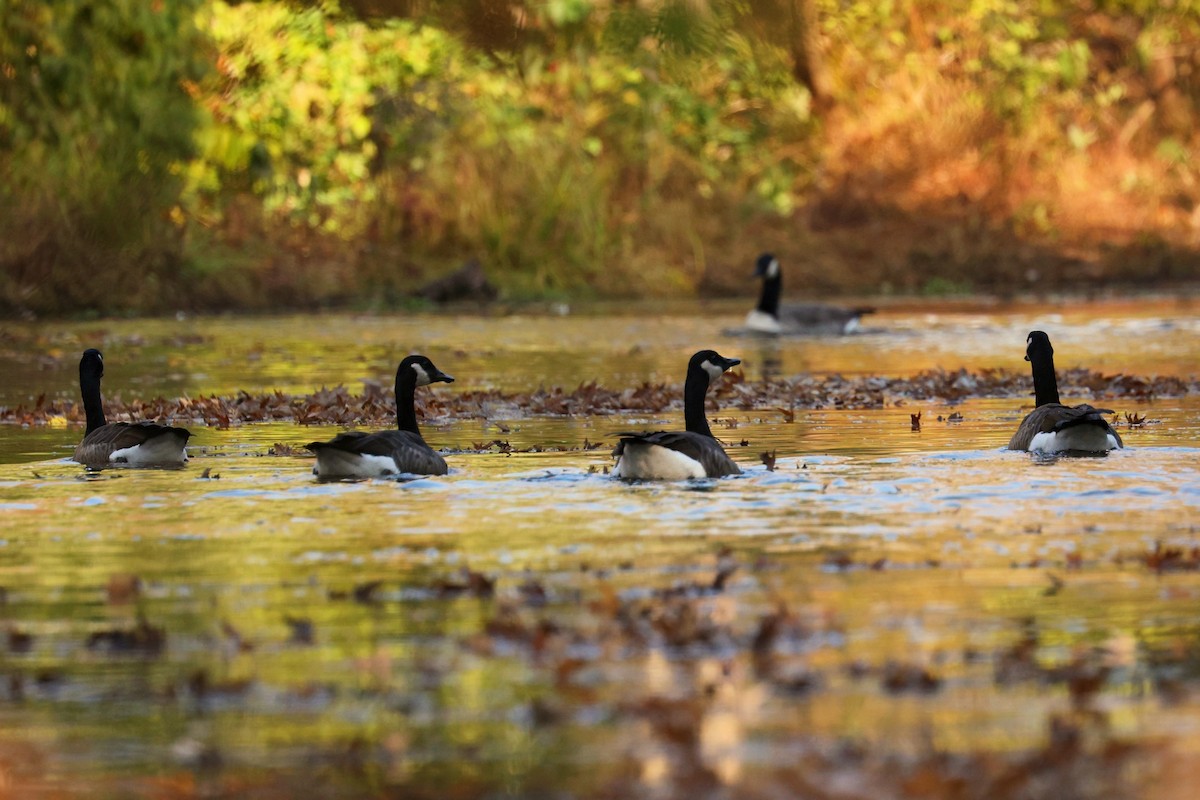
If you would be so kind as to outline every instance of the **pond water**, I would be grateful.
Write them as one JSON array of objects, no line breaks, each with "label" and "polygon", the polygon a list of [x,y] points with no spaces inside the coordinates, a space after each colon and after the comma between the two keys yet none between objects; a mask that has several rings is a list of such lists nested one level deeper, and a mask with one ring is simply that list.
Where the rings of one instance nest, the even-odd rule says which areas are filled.
[{"label": "pond water", "polygon": [[[1041,460],[1001,450],[1030,402],[999,397],[858,411],[797,408],[791,422],[776,408],[709,412],[744,476],[696,483],[626,485],[606,477],[613,431],[682,424],[681,414],[426,420],[423,433],[452,466],[447,478],[316,484],[310,459],[273,448],[332,437],[335,428],[266,423],[221,430],[193,426],[192,462],[180,471],[114,469],[91,475],[67,459],[81,432],[77,427],[0,427],[0,698],[0,791],[21,797],[533,797],[885,797],[1191,797],[1200,751],[1200,397],[1105,402],[1150,421],[1121,431],[1129,448],[1100,458]],[[1147,375],[1194,375],[1200,354],[1197,306],[1177,300],[979,308],[896,308],[877,315],[863,336],[766,343],[719,334],[740,319],[734,306],[671,307],[646,316],[600,308],[569,315],[227,318],[7,325],[0,329],[0,406],[73,396],[80,350],[97,346],[106,352],[105,397],[192,396],[390,381],[399,357],[418,350],[459,380],[432,393],[681,380],[688,354],[705,345],[744,359],[746,378],[814,373],[909,375],[928,368],[1022,370],[1025,333],[1039,327],[1051,333],[1058,366]],[[517,452],[480,451],[492,439],[505,439]]]}]

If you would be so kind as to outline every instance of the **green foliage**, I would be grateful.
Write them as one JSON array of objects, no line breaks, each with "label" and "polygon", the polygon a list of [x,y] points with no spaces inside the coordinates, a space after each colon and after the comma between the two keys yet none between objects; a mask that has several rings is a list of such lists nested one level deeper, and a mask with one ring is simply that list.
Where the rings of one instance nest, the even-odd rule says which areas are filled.
[{"label": "green foliage", "polygon": [[175,167],[193,154],[194,101],[187,91],[203,73],[207,50],[192,17],[201,0],[13,0],[0,15],[0,200],[6,212],[0,216],[0,264],[6,265],[0,289],[8,303],[27,303],[44,307],[114,307],[145,296],[146,290],[167,277],[179,253],[180,239],[172,213],[180,190]]},{"label": "green foliage", "polygon": [[231,192],[248,191],[261,198],[266,213],[320,231],[348,236],[362,232],[379,187],[373,176],[383,167],[421,158],[420,152],[456,116],[456,107],[466,101],[460,86],[472,61],[454,39],[437,30],[398,20],[377,28],[327,12],[323,7],[295,9],[280,3],[230,5],[214,1],[205,12],[205,25],[219,51],[216,74],[206,87],[211,119],[199,134],[203,156],[188,171],[198,208],[219,216],[221,205]]},{"label": "green foliage", "polygon": [[[806,206],[836,223],[888,208],[920,209],[925,198],[896,191],[918,186],[936,197],[994,197],[995,228],[1045,242],[1069,241],[1062,196],[1075,190],[1095,154],[1129,147],[1142,160],[1123,169],[1114,191],[1147,208],[1164,196],[1184,215],[1197,183],[1194,124],[1200,96],[1192,54],[1200,45],[1200,4],[1101,0],[1086,8],[1065,0],[814,0],[836,113],[819,125],[793,59],[800,8],[795,2],[726,0],[614,3],[597,0],[466,0],[462,3],[345,0],[365,17],[344,13],[334,0],[315,3],[202,0],[7,0],[0,18],[0,303],[34,309],[147,308],[178,301],[204,305],[320,304],[399,296],[427,274],[475,255],[510,296],[686,294],[712,278],[705,264],[748,257],[765,231],[792,242]],[[1067,162],[1076,165],[1076,184],[1048,194]],[[903,280],[919,290],[929,274]]]},{"label": "green foliage", "polygon": [[[697,212],[719,192],[765,209],[788,212],[800,166],[792,152],[768,147],[770,136],[784,129],[803,135],[811,126],[806,94],[786,77],[786,62],[775,49],[757,53],[751,41],[731,32],[718,40],[718,49],[701,59],[642,43],[629,53],[567,37],[551,52],[529,51],[504,64],[472,56],[455,38],[438,29],[401,19],[373,27],[322,8],[295,9],[276,3],[210,4],[205,24],[221,54],[203,104],[214,112],[199,136],[204,156],[190,165],[191,209],[210,224],[219,224],[234,191],[260,197],[267,225],[292,225],[350,239],[368,232],[405,251],[479,253],[519,295],[597,289],[608,293],[647,289],[639,270],[623,270],[640,238],[688,233],[663,231],[649,212],[667,195],[692,195]],[[580,28],[592,17],[591,4],[581,2],[538,5],[538,18],[543,25]],[[678,275],[658,291],[678,291]]]}]

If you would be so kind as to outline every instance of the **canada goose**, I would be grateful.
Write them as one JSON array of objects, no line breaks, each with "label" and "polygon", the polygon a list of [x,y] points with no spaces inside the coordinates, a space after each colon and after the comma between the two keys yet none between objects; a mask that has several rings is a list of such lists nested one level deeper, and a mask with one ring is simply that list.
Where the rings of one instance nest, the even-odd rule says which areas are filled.
[{"label": "canada goose", "polygon": [[146,421],[133,423],[119,422],[107,423],[104,414],[100,386],[104,371],[102,354],[97,349],[88,349],[83,353],[79,367],[81,393],[86,415],[87,426],[85,436],[75,449],[73,459],[91,468],[97,468],[118,464],[135,467],[161,467],[180,466],[187,461],[185,447],[191,433],[187,430]]},{"label": "canada goose", "polygon": [[846,308],[814,303],[780,305],[782,280],[779,260],[772,253],[764,253],[757,259],[754,277],[762,279],[762,288],[758,304],[747,316],[744,325],[745,330],[752,333],[776,335],[801,334],[848,334],[857,330],[861,316],[874,312],[874,308],[864,307]]},{"label": "canada goose", "polygon": [[1023,420],[1007,446],[1011,450],[1051,453],[1068,451],[1083,452],[1103,452],[1124,446],[1121,437],[1102,416],[1113,412],[1107,409],[1098,409],[1089,405],[1065,406],[1060,403],[1053,359],[1053,349],[1046,332],[1032,331],[1027,338],[1026,360],[1031,362],[1037,406]]},{"label": "canada goose", "polygon": [[437,382],[453,383],[454,378],[440,371],[427,357],[411,354],[401,361],[396,372],[395,392],[398,429],[370,433],[358,431],[343,432],[328,442],[311,442],[305,446],[318,455],[314,473],[323,479],[384,477],[405,473],[427,475],[445,475],[447,471],[446,461],[423,440],[418,427],[414,405],[415,388]]},{"label": "canada goose", "polygon": [[740,363],[739,359],[722,357],[713,350],[702,350],[693,355],[689,362],[684,391],[685,431],[665,431],[638,434],[623,433],[612,454],[620,458],[612,473],[614,477],[628,479],[684,480],[690,478],[717,477],[740,474],[740,469],[728,456],[712,434],[704,412],[705,399],[710,383],[730,368]]}]

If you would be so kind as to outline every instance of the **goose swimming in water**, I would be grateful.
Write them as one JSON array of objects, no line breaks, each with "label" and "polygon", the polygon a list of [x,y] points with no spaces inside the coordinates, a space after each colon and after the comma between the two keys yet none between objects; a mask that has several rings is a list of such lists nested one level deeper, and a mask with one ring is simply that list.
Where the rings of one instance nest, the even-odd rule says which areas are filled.
[{"label": "goose swimming in water", "polygon": [[447,469],[446,460],[423,440],[418,427],[414,404],[415,388],[437,382],[453,383],[455,378],[440,371],[427,357],[412,354],[401,361],[396,372],[395,387],[397,429],[370,433],[357,431],[345,432],[326,442],[311,442],[305,446],[318,455],[314,473],[321,479],[390,477],[404,473],[423,475],[446,475]]},{"label": "goose swimming in water", "polygon": [[1102,415],[1113,414],[1112,410],[1095,408],[1089,405],[1065,406],[1060,403],[1053,359],[1053,349],[1046,332],[1032,331],[1028,336],[1025,360],[1031,362],[1037,406],[1023,420],[1008,444],[1008,449],[1043,453],[1076,452],[1098,453],[1123,447],[1122,439]]},{"label": "goose swimming in water", "polygon": [[684,391],[685,430],[621,434],[613,454],[620,459],[612,473],[615,478],[653,480],[679,480],[740,474],[741,470],[728,456],[712,434],[705,413],[705,399],[710,383],[730,368],[740,363],[739,359],[722,357],[713,350],[703,350],[693,355],[689,362]]},{"label": "goose swimming in water", "polygon": [[74,451],[73,459],[93,469],[117,465],[136,467],[179,467],[187,461],[185,446],[191,434],[188,430],[147,421],[131,423],[121,422],[108,423],[105,418],[100,387],[104,371],[103,355],[97,349],[88,349],[83,353],[79,367],[81,393],[87,421],[86,435]]},{"label": "goose swimming in water", "polygon": [[873,308],[865,307],[845,308],[816,303],[793,304],[781,305],[781,292],[782,282],[780,262],[772,253],[764,253],[756,261],[754,276],[762,279],[762,288],[757,307],[747,315],[744,325],[744,332],[769,335],[848,334],[858,330],[861,316],[874,312]]}]

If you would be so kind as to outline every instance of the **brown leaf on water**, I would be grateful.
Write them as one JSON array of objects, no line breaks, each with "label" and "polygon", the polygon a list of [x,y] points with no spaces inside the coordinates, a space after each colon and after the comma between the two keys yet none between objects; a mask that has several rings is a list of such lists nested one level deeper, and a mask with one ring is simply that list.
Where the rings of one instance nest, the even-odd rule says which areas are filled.
[{"label": "brown leaf on water", "polygon": [[254,649],[254,645],[246,640],[242,635],[232,624],[227,621],[222,621],[221,626],[222,634],[230,645],[231,645],[239,652],[249,652]]},{"label": "brown leaf on water", "polygon": [[547,592],[544,586],[539,582],[535,580],[529,580],[518,586],[518,592],[525,604],[533,606],[544,606],[547,600]]},{"label": "brown leaf on water", "polygon": [[760,458],[768,471],[775,471],[776,461],[777,463],[776,450],[771,450],[760,454]]},{"label": "brown leaf on water", "polygon": [[1126,411],[1124,415],[1127,425],[1131,428],[1143,426],[1148,419],[1144,416],[1139,416],[1136,412],[1132,413]]},{"label": "brown leaf on water", "polygon": [[893,694],[911,691],[926,694],[933,693],[939,689],[942,682],[941,678],[933,674],[926,668],[918,665],[889,661],[883,667],[881,682],[884,689]]},{"label": "brown leaf on water", "polygon": [[715,592],[723,592],[728,579],[737,571],[739,565],[732,555],[733,554],[727,552],[719,557],[717,571],[710,588]]},{"label": "brown leaf on water", "polygon": [[698,744],[705,708],[703,702],[696,697],[670,698],[659,696],[653,696],[625,707],[626,711],[649,722],[655,735],[666,742],[691,748]]},{"label": "brown leaf on water", "polygon": [[1194,547],[1186,553],[1182,548],[1165,547],[1160,540],[1156,542],[1154,551],[1143,555],[1142,559],[1146,566],[1158,573],[1178,571],[1193,571],[1200,570],[1200,547]]},{"label": "brown leaf on water", "polygon": [[88,636],[85,645],[88,650],[101,650],[117,653],[137,652],[146,655],[159,655],[165,647],[166,638],[165,629],[152,626],[140,615],[136,626],[128,629],[106,629],[94,632]]},{"label": "brown leaf on water", "polygon": [[947,422],[955,423],[958,422],[962,422],[964,418],[962,414],[958,412],[952,412],[947,418]]},{"label": "brown leaf on water", "polygon": [[[866,409],[928,401],[956,402],[967,397],[1027,397],[1028,372],[999,370],[951,371],[935,369],[904,378],[873,376],[807,375],[749,383],[742,373],[733,373],[716,388],[724,406],[733,398],[740,409],[773,409],[784,416],[798,408]],[[261,393],[238,392],[235,396],[121,401],[120,397],[106,398],[106,407],[114,418],[156,420],[184,425],[198,420],[221,429],[250,422],[291,421],[298,424],[379,425],[394,422],[394,403],[383,388],[366,384],[358,396],[342,386],[294,396],[276,391]],[[682,386],[644,383],[636,387],[613,390],[587,383],[572,390],[555,387],[520,393],[475,389],[453,394],[437,393],[417,399],[419,418],[478,419],[481,406],[492,404],[522,408],[525,414],[561,416],[623,412],[653,413],[682,408]],[[1108,376],[1086,370],[1072,369],[1059,371],[1060,389],[1064,394],[1086,392],[1098,397],[1177,397],[1200,392],[1200,380],[1169,377]],[[64,418],[74,425],[84,421],[79,401],[46,397],[40,406],[0,407],[0,423],[32,425],[46,424],[53,418]]]},{"label": "brown leaf on water", "polygon": [[845,571],[854,566],[854,559],[848,552],[842,551],[835,551],[827,554],[824,561],[824,565],[828,568],[832,568],[841,571]]},{"label": "brown leaf on water", "polygon": [[34,637],[29,633],[18,628],[14,625],[9,625],[7,633],[8,650],[12,653],[28,653],[32,648]]},{"label": "brown leaf on water", "polygon": [[919,432],[921,429],[921,420],[922,412],[918,412],[914,414],[910,414],[911,422],[911,430]]},{"label": "brown leaf on water", "polygon": [[438,596],[444,598],[451,598],[466,595],[482,599],[493,597],[495,587],[495,580],[475,571],[463,568],[450,578],[440,578],[434,582],[433,589]]},{"label": "brown leaf on water", "polygon": [[1023,621],[1022,635],[1009,647],[997,652],[994,662],[994,681],[1000,685],[1008,685],[1019,682],[1037,679],[1043,674],[1036,660],[1036,654],[1039,647],[1039,637],[1035,619],[1029,618]]},{"label": "brown leaf on water", "polygon": [[1047,572],[1046,576],[1051,584],[1042,592],[1043,596],[1049,597],[1056,596],[1065,586],[1065,582],[1055,574]]},{"label": "brown leaf on water", "polygon": [[794,423],[795,419],[795,412],[794,408],[789,408],[777,407],[774,409],[781,414],[785,423]]},{"label": "brown leaf on water", "polygon": [[315,627],[311,619],[306,618],[294,617],[290,615],[285,615],[284,620],[290,630],[289,643],[303,645],[313,645],[315,642]]},{"label": "brown leaf on water", "polygon": [[307,457],[311,455],[307,449],[294,447],[286,443],[276,442],[268,449],[267,454],[271,456],[296,457]]},{"label": "brown leaf on water", "polygon": [[372,604],[377,603],[376,593],[383,582],[380,580],[374,580],[355,586],[352,593],[354,601],[363,604]]},{"label": "brown leaf on water", "polygon": [[1111,672],[1111,667],[1103,662],[1103,650],[1088,648],[1077,652],[1068,664],[1047,671],[1047,676],[1052,682],[1065,683],[1074,706],[1079,709],[1088,707],[1094,697],[1105,685]]},{"label": "brown leaf on water", "polygon": [[138,599],[141,593],[142,583],[138,575],[128,574],[115,574],[110,576],[106,585],[106,598],[108,603],[114,605],[122,605]]}]

